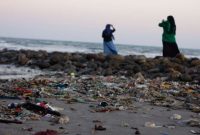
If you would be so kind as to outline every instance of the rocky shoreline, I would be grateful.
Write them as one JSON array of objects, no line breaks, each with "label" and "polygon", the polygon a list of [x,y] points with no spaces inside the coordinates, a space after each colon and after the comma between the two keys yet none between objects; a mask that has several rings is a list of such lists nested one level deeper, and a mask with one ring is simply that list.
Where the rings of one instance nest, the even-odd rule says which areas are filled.
[{"label": "rocky shoreline", "polygon": [[73,73],[76,75],[101,75],[106,76],[110,75],[121,76],[134,76],[135,74],[140,72],[146,78],[152,79],[157,77],[161,77],[166,80],[182,81],[187,82],[200,83],[200,60],[197,58],[187,58],[182,55],[177,56],[176,58],[166,58],[159,56],[152,58],[147,58],[142,55],[133,55],[123,56],[119,55],[111,56],[106,56],[100,53],[98,54],[71,53],[54,52],[50,53],[45,51],[19,50],[20,51],[13,50],[9,50],[5,49],[0,51],[0,64],[14,64],[18,66],[27,66],[33,68],[39,68],[43,70],[58,71],[62,71],[66,73]]},{"label": "rocky shoreline", "polygon": [[62,134],[85,135],[97,133],[114,135],[115,134],[149,134],[160,135],[161,133],[186,135],[191,134],[199,134],[200,120],[200,93],[200,75],[200,60],[196,58],[185,58],[182,54],[175,58],[165,58],[161,57],[149,58],[137,55],[125,56],[116,55],[114,56],[105,56],[101,54],[68,53],[39,51],[23,50],[17,51],[3,49],[0,53],[0,64],[12,64],[18,67],[30,67],[34,69],[40,69],[44,72],[31,78],[4,79],[0,79],[0,128],[0,134],[4,135],[9,134],[19,135],[24,134],[39,135],[44,132],[54,135]]}]

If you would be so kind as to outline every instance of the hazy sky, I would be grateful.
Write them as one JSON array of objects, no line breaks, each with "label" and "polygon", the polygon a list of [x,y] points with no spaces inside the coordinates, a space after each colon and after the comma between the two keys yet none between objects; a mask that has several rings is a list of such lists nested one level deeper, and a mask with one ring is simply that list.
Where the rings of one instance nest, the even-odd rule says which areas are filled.
[{"label": "hazy sky", "polygon": [[111,23],[116,27],[116,31],[115,35],[116,39],[115,43],[119,43],[139,45],[162,46],[161,39],[162,29],[158,27],[158,23],[169,15],[174,15],[177,26],[177,42],[179,47],[190,48],[200,48],[200,0],[0,0],[0,36],[30,38],[51,39],[73,41],[98,42],[102,42],[101,33],[107,23]]}]

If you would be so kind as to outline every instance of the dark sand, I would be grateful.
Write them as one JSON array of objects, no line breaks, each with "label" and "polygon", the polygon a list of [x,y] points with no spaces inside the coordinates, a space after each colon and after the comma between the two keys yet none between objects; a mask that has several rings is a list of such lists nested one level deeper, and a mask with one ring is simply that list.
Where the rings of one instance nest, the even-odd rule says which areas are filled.
[{"label": "dark sand", "polygon": [[[182,126],[178,124],[178,121],[186,120],[190,119],[192,115],[194,116],[198,115],[186,110],[171,110],[167,108],[148,105],[147,103],[134,103],[137,109],[133,110],[117,111],[103,113],[91,112],[90,104],[83,104],[79,103],[71,104],[67,104],[63,101],[59,101],[54,99],[49,100],[55,105],[53,106],[62,107],[65,109],[61,113],[66,115],[70,118],[70,122],[67,124],[55,124],[53,125],[49,122],[45,120],[30,121],[26,121],[22,124],[4,124],[0,123],[0,135],[30,135],[36,133],[34,132],[43,131],[47,129],[57,130],[60,132],[66,132],[60,134],[81,135],[89,135],[93,134],[100,135],[135,135],[135,130],[131,128],[138,128],[141,134],[142,135],[192,135],[191,130],[199,131],[199,128],[197,128],[186,126]],[[179,125],[172,129],[165,127],[160,127],[152,128],[144,126],[145,122],[149,122],[150,121],[155,122],[156,126],[170,125]],[[94,124],[95,126],[94,120],[98,120],[102,122],[101,124],[106,127],[106,131],[94,131]],[[176,113],[182,116],[182,120],[171,120],[169,117]],[[1,99],[1,104],[7,104],[13,102],[10,100],[2,101]],[[22,128],[33,128],[33,131],[26,131]],[[65,129],[58,129],[62,127]]]}]

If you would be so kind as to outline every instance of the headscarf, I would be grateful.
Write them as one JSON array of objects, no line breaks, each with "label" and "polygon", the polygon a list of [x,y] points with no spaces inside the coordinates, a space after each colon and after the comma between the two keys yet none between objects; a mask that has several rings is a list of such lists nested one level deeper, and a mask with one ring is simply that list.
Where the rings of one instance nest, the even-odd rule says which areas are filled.
[{"label": "headscarf", "polygon": [[112,35],[113,30],[111,30],[111,25],[109,24],[107,24],[104,30],[104,35],[107,36],[111,36],[112,38],[113,40],[114,38],[113,33]]},{"label": "headscarf", "polygon": [[176,26],[175,21],[173,16],[168,16],[167,19],[168,20],[170,24],[170,28],[169,33],[174,34],[176,34]]}]

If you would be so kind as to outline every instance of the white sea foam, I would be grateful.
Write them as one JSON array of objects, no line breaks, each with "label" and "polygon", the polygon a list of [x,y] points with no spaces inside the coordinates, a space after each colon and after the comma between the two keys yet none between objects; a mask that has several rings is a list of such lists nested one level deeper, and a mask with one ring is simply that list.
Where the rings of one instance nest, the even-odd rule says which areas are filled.
[{"label": "white sea foam", "polygon": [[[6,48],[9,50],[18,50],[22,49],[27,50],[34,50],[36,51],[41,50],[45,50],[48,52],[52,52],[56,51],[61,52],[72,52],[91,53],[99,53],[103,52],[103,47],[102,43],[93,43],[75,42],[61,41],[41,40],[22,39],[6,38],[0,38],[0,50]],[[163,56],[162,55],[162,48],[160,47],[141,46],[127,45],[116,45],[117,47],[118,53],[122,55],[144,55],[147,57]],[[200,58],[200,50],[196,49],[180,49],[181,52],[187,57],[192,58],[190,57],[195,57]]]},{"label": "white sea foam", "polygon": [[34,69],[33,69],[26,67],[17,67],[13,65],[0,65],[0,79],[10,79],[25,78],[31,78],[37,75],[38,75],[45,73],[40,70]]}]

